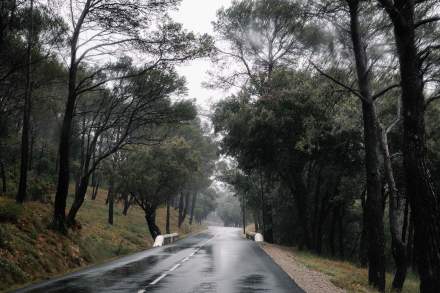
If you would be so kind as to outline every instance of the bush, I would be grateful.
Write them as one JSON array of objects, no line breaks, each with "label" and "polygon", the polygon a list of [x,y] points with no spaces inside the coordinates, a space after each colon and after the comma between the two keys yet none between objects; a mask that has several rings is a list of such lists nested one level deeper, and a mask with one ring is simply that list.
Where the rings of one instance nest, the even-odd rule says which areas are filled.
[{"label": "bush", "polygon": [[18,221],[18,219],[22,213],[22,206],[14,202],[10,201],[5,201],[7,202],[0,202],[0,222],[14,222],[14,223]]},{"label": "bush", "polygon": [[48,202],[50,193],[54,191],[54,186],[53,181],[46,177],[42,177],[32,176],[29,181],[28,194],[29,192],[30,198],[31,200],[35,201]]}]

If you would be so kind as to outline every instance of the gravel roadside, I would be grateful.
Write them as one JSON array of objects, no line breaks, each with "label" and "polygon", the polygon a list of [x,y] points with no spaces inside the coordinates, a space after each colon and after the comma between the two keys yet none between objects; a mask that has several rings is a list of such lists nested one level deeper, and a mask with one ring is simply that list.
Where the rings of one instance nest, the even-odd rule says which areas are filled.
[{"label": "gravel roadside", "polygon": [[284,247],[276,245],[264,243],[261,246],[266,253],[307,293],[345,293],[346,291],[337,287],[330,281],[328,276],[322,273],[315,271],[309,269],[295,260],[295,256],[293,252]]}]

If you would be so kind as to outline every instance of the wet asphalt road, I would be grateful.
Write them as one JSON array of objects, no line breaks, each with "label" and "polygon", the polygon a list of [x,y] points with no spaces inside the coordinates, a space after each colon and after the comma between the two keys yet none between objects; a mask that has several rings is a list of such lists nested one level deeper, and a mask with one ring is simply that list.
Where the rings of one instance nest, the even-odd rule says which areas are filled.
[{"label": "wet asphalt road", "polygon": [[274,263],[256,243],[242,238],[239,229],[231,228],[210,227],[208,231],[186,238],[171,245],[152,249],[139,253],[99,266],[94,267],[16,291],[17,292],[36,292],[40,293],[59,292],[67,293],[76,292],[82,293],[103,292],[129,292],[142,293],[149,292],[192,293],[240,293],[263,292],[275,292],[304,293],[279,266]]}]

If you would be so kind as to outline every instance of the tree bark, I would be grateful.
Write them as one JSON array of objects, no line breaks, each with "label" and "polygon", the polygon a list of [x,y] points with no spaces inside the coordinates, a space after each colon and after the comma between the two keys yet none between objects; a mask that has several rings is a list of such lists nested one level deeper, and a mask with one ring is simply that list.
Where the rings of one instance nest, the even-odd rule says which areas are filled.
[{"label": "tree bark", "polygon": [[184,222],[187,215],[189,204],[190,196],[189,198],[189,193],[182,192],[180,196],[179,205],[179,210],[178,225],[179,229],[183,223]]},{"label": "tree bark", "polygon": [[440,199],[431,176],[427,161],[427,156],[424,114],[425,108],[425,102],[423,80],[423,74],[416,44],[415,31],[415,1],[401,0],[392,2],[380,0],[393,22],[395,39],[400,66],[404,130],[403,141],[404,166],[406,181],[406,189],[410,202],[411,212],[414,219],[414,238],[416,250],[417,265],[420,278],[420,293],[440,292]]},{"label": "tree bark", "polygon": [[126,194],[123,194],[124,206],[122,213],[125,216],[127,216],[129,208],[131,205],[131,199],[129,194],[128,193],[124,193]]},{"label": "tree bark", "polygon": [[[86,175],[87,176],[81,178],[75,197],[68,214],[67,219],[67,227],[71,227],[75,224],[76,220],[76,216],[79,210],[84,202],[88,186],[88,176]],[[109,196],[110,194],[110,189],[112,188],[109,188]]]},{"label": "tree bark", "polygon": [[168,196],[166,203],[166,233],[168,234],[172,233],[170,231],[170,199]]},{"label": "tree bark", "polygon": [[378,133],[378,124],[375,106],[372,97],[368,61],[366,53],[366,47],[362,38],[359,20],[359,0],[348,0],[350,16],[350,30],[355,60],[358,83],[361,95],[363,117],[364,135],[366,176],[367,185],[366,214],[365,223],[367,231],[368,243],[368,267],[369,283],[381,292],[385,292],[385,266],[383,212],[382,196],[381,191],[382,187],[380,174],[380,170]]},{"label": "tree bark", "polygon": [[27,181],[29,158],[29,135],[30,123],[31,107],[32,85],[31,75],[32,67],[32,49],[33,27],[33,11],[34,1],[32,0],[30,2],[30,24],[28,33],[27,56],[26,79],[25,92],[24,97],[23,118],[23,122],[21,144],[21,152],[20,175],[18,190],[16,200],[18,203],[22,203],[25,201],[27,194]]},{"label": "tree bark", "polygon": [[384,160],[384,167],[385,177],[388,185],[389,193],[389,220],[391,236],[391,247],[396,269],[395,275],[392,284],[393,289],[399,292],[402,290],[407,271],[406,246],[402,238],[403,234],[404,202],[403,198],[399,193],[395,180],[388,144],[388,134],[386,129],[381,128],[381,147]]},{"label": "tree bark", "polygon": [[108,223],[111,225],[113,225],[114,213],[114,195],[113,190],[110,190],[109,188],[109,201],[108,208],[109,206],[108,213]]},{"label": "tree bark", "polygon": [[191,208],[190,212],[189,225],[192,225],[194,214],[195,207],[197,200],[197,193],[195,192],[192,197]]},{"label": "tree bark", "polygon": [[2,182],[2,192],[5,193],[7,192],[7,183],[6,172],[4,167],[4,163],[1,159],[0,162],[0,170]]},{"label": "tree bark", "polygon": [[156,207],[149,207],[145,209],[144,210],[145,214],[145,218],[149,229],[149,231],[153,239],[154,241],[158,235],[161,235],[161,232],[159,228],[156,224]]},{"label": "tree bark", "polygon": [[74,115],[76,98],[77,98],[76,86],[78,66],[77,59],[77,45],[80,32],[85,19],[88,13],[90,1],[88,0],[76,24],[70,43],[70,61],[68,83],[68,93],[63,121],[61,131],[58,154],[58,177],[57,188],[55,198],[53,219],[51,224],[52,228],[62,233],[67,233],[65,212],[70,178],[70,144],[72,128],[72,123]]},{"label": "tree bark", "polygon": [[93,200],[97,200],[96,199],[98,193],[100,182],[98,179],[93,187],[92,191],[92,195],[91,199]]}]

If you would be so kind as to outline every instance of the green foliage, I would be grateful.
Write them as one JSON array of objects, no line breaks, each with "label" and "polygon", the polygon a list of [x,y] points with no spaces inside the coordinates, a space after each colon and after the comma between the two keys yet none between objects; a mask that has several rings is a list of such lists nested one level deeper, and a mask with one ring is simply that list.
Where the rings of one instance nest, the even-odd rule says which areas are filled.
[{"label": "green foliage", "polygon": [[224,223],[225,227],[231,226],[236,227],[242,225],[242,219],[240,207],[238,199],[235,196],[228,195],[220,199],[217,205],[217,213]]},{"label": "green foliage", "polygon": [[0,201],[0,223],[3,222],[13,222],[13,223],[17,222],[20,217],[21,216],[23,211],[23,207],[20,205],[14,202],[10,201]]},{"label": "green foliage", "polygon": [[50,198],[50,194],[54,193],[55,188],[54,184],[53,179],[52,179],[48,177],[36,176],[32,176],[29,181],[28,186],[28,193],[30,197],[31,200],[45,202],[49,200]]}]

